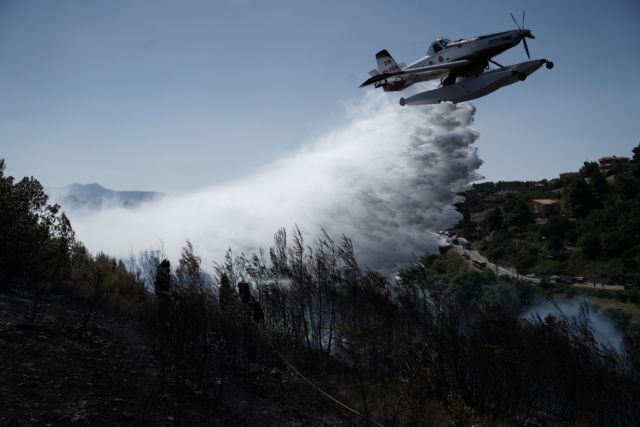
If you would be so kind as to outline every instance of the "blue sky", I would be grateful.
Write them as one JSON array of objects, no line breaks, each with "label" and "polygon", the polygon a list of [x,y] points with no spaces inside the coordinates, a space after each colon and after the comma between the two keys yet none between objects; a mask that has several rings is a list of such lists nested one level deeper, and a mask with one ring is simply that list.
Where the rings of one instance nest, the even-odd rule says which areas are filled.
[{"label": "blue sky", "polygon": [[[0,0],[0,156],[6,158],[8,173],[18,177],[31,174],[49,186],[94,182],[116,189],[184,191],[247,175],[337,127],[345,120],[345,105],[361,98],[366,90],[357,87],[375,66],[374,53],[386,47],[398,61],[409,62],[424,54],[429,43],[439,35],[453,39],[513,29],[510,10],[520,19],[522,10],[527,10],[526,26],[537,38],[528,42],[533,57],[554,60],[554,70],[542,69],[525,82],[511,86],[473,102],[477,109],[475,125],[481,136],[477,143],[484,164],[480,171],[489,180],[550,178],[604,155],[627,155],[640,141],[640,85],[637,71],[640,67],[640,4],[637,0],[597,1],[396,1],[175,1],[153,0],[123,1],[60,1]],[[504,65],[527,59],[521,45],[497,58]]]}]

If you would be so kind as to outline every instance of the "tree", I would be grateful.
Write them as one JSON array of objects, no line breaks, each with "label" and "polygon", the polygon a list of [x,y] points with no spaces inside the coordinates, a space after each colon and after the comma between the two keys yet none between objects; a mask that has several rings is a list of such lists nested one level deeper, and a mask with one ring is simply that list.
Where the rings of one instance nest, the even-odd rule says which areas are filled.
[{"label": "tree", "polygon": [[578,244],[584,255],[588,258],[595,258],[600,255],[601,249],[601,245],[599,236],[596,232],[592,230],[587,230],[579,239]]},{"label": "tree", "polygon": [[505,215],[505,221],[507,226],[521,227],[525,226],[533,222],[533,216],[529,209],[526,198],[523,196],[518,195],[518,196],[513,195],[508,198],[504,205]]},{"label": "tree", "polygon": [[61,271],[62,266],[61,261],[68,258],[71,245],[74,240],[73,230],[67,217],[60,212],[60,206],[47,204],[48,198],[41,184],[34,178],[24,178],[16,184],[13,177],[4,175],[5,163],[3,158],[0,162],[0,288],[6,288],[12,283],[25,282],[34,284],[45,281],[50,283],[56,280],[55,276]]},{"label": "tree", "polygon": [[615,175],[614,188],[616,192],[622,200],[628,200],[633,199],[637,195],[640,190],[638,187],[640,186],[640,180],[635,177],[630,173],[627,170],[621,171]]},{"label": "tree", "polygon": [[502,229],[504,225],[504,221],[502,211],[499,207],[490,210],[485,218],[485,225],[490,232],[495,231]]},{"label": "tree", "polygon": [[543,228],[543,232],[546,237],[550,250],[556,250],[561,249],[564,245],[564,237],[571,226],[571,224],[567,218],[561,215],[556,214],[549,217]]},{"label": "tree", "polygon": [[598,163],[594,162],[584,162],[583,166],[580,168],[579,173],[581,177],[585,178],[589,178],[593,177],[596,173],[600,172],[599,168]]},{"label": "tree", "polygon": [[462,233],[463,235],[468,237],[472,235],[475,229],[473,221],[471,219],[471,215],[467,206],[467,204],[463,204],[457,208],[461,211],[463,217],[461,221]]},{"label": "tree", "polygon": [[640,161],[640,142],[637,146],[632,149],[633,154],[632,161],[632,162],[639,163]]},{"label": "tree", "polygon": [[192,286],[202,286],[203,282],[201,267],[201,258],[195,255],[192,243],[187,238],[185,245],[182,249],[181,255],[176,273],[178,284],[182,287],[186,288]]},{"label": "tree", "polygon": [[601,173],[598,168],[591,176],[590,184],[596,194],[601,195],[606,194],[609,190],[609,186],[605,176]]},{"label": "tree", "polygon": [[596,206],[596,202],[590,187],[584,180],[582,177],[577,177],[570,182],[567,189],[567,207],[573,216],[580,218],[586,217],[591,210]]},{"label": "tree", "polygon": [[523,248],[518,251],[514,259],[514,267],[519,271],[528,269],[534,266],[537,260],[537,256],[534,249],[530,248]]}]

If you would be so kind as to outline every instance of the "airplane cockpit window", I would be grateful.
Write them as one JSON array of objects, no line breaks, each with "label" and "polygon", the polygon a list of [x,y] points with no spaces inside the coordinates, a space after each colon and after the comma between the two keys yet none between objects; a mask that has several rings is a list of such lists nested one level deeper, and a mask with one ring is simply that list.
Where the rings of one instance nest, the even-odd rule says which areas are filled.
[{"label": "airplane cockpit window", "polygon": [[446,39],[442,39],[440,40],[440,44],[442,47],[446,47],[450,42],[450,40]]},{"label": "airplane cockpit window", "polygon": [[431,47],[432,49],[436,54],[438,52],[443,49],[442,48],[437,42],[433,43]]}]

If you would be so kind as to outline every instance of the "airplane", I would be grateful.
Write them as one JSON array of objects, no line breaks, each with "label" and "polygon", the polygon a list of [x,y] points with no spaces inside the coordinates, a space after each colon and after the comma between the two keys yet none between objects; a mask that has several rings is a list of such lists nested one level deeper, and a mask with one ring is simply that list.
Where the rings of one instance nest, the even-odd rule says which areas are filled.
[{"label": "airplane", "polygon": [[[376,55],[378,68],[369,72],[370,78],[359,86],[363,87],[373,85],[377,88],[382,87],[385,92],[400,91],[416,83],[440,78],[441,82],[439,88],[400,99],[400,105],[436,104],[444,101],[459,102],[475,99],[493,92],[502,87],[524,80],[544,64],[548,70],[554,67],[553,62],[543,59],[531,60],[530,54],[526,39],[535,39],[530,30],[524,28],[525,13],[523,13],[522,28],[510,14],[518,29],[452,41],[445,38],[438,38],[429,47],[426,56],[408,65],[397,63],[387,50],[381,50]],[[507,66],[495,62],[492,58],[519,44],[522,42],[529,61]],[[489,63],[499,68],[490,70]]]}]

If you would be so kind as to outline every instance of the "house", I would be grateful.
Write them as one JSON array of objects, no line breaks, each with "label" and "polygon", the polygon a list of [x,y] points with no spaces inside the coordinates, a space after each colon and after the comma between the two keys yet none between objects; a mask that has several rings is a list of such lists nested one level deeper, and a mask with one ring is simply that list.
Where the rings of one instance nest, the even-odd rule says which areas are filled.
[{"label": "house", "polygon": [[532,199],[529,203],[529,208],[532,213],[539,218],[546,218],[556,211],[557,207],[557,200],[549,199]]},{"label": "house", "polygon": [[627,157],[610,156],[608,157],[603,157],[598,159],[599,167],[600,171],[604,174],[608,174],[614,172],[618,170],[629,163],[630,159]]}]

